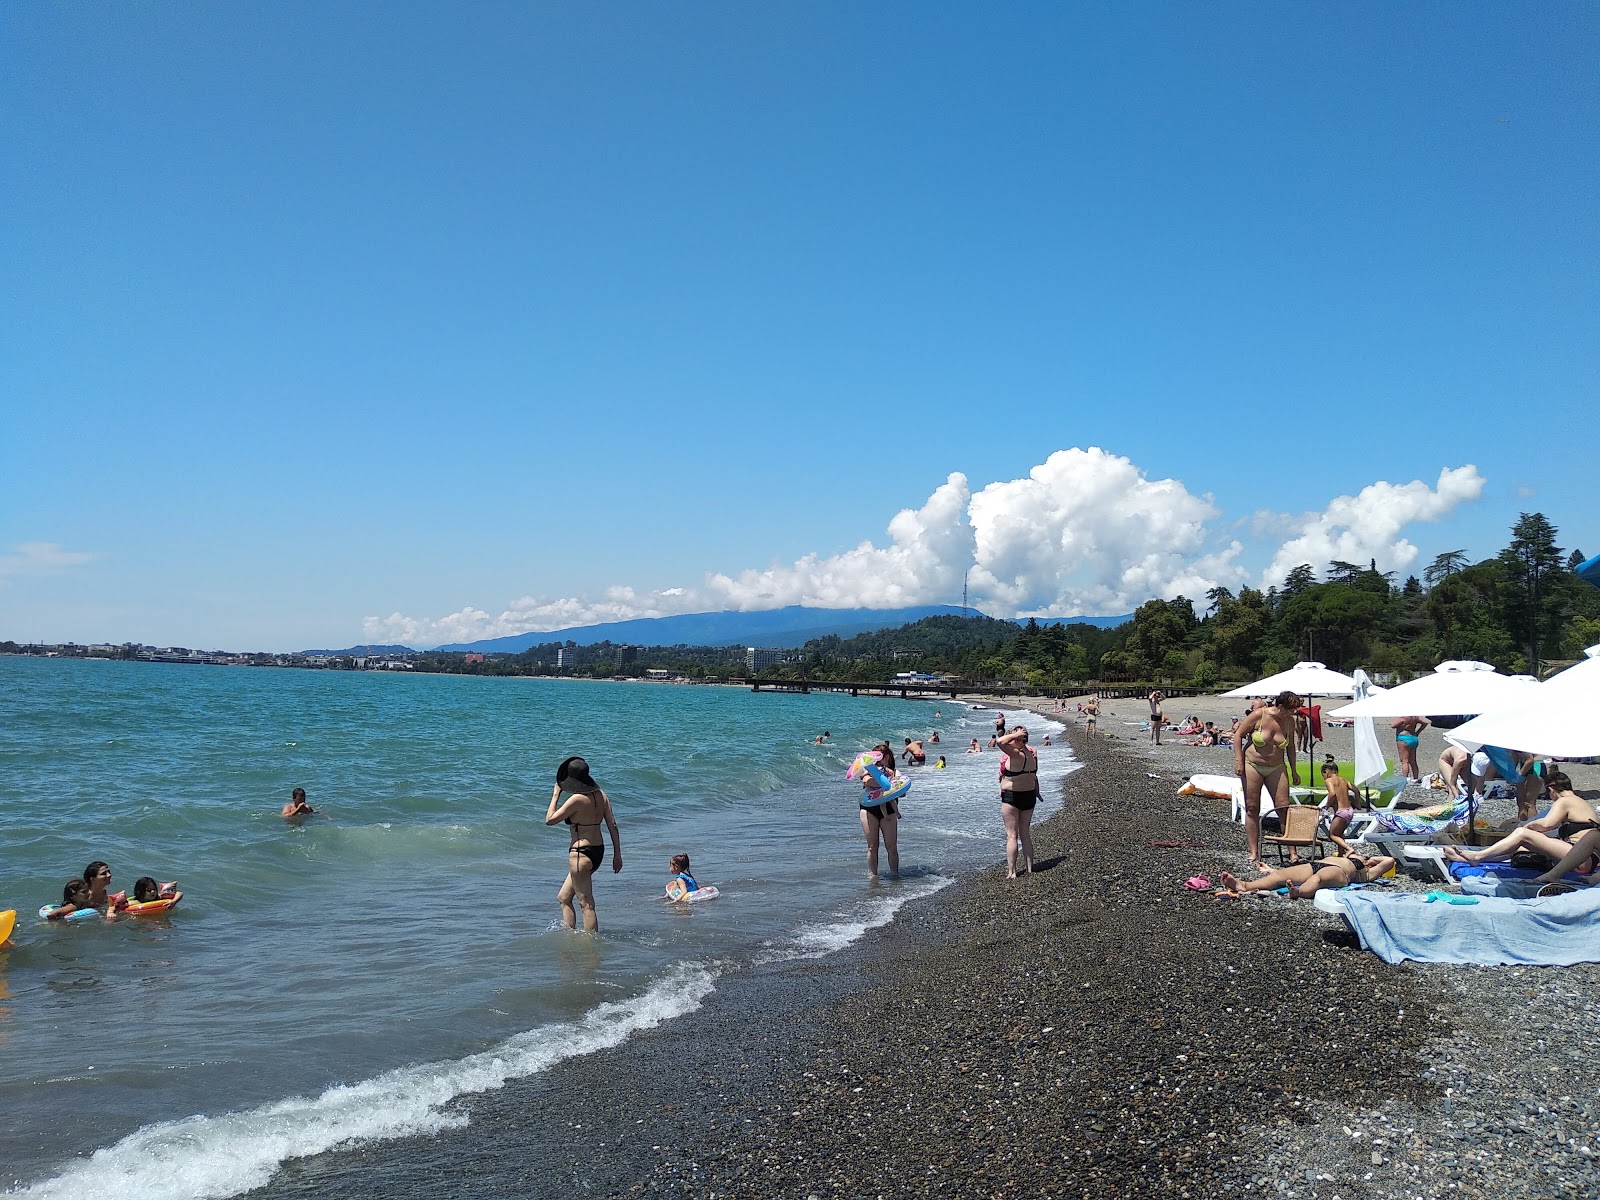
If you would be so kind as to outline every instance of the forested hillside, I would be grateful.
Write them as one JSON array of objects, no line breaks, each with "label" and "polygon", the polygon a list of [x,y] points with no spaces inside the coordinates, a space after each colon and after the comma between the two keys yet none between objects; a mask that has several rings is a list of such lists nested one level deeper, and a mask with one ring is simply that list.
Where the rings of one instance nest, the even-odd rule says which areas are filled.
[{"label": "forested hillside", "polygon": [[[1094,681],[1149,681],[1205,687],[1258,678],[1310,658],[1344,671],[1358,666],[1405,675],[1424,671],[1449,658],[1479,659],[1510,673],[1537,673],[1580,656],[1584,647],[1600,643],[1600,590],[1583,583],[1571,571],[1585,556],[1557,545],[1558,531],[1540,514],[1521,514],[1507,546],[1495,556],[1473,564],[1462,550],[1440,554],[1417,576],[1399,581],[1368,563],[1301,564],[1275,588],[1212,589],[1202,616],[1189,599],[1148,601],[1127,624],[1108,630],[1085,624],[1045,626],[982,617],[932,616],[904,626],[848,637],[821,637],[760,672],[762,676],[876,683],[906,671],[949,674],[971,682],[1015,681],[1037,686],[1069,686]],[[586,647],[554,642],[468,664],[460,654],[421,655],[419,669],[494,674],[638,675],[651,668],[678,672],[692,679],[747,676],[743,654],[738,648],[621,646],[606,642]],[[568,665],[556,669],[558,650]]]}]

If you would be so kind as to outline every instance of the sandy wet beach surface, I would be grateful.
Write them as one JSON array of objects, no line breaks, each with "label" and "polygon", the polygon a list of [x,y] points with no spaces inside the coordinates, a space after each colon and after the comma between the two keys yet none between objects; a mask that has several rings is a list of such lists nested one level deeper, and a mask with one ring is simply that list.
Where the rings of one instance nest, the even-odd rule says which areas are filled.
[{"label": "sandy wet beach surface", "polygon": [[[731,972],[702,1010],[618,1046],[469,1102],[470,1126],[435,1139],[313,1161],[286,1172],[272,1194],[333,1196],[433,1194],[443,1181],[456,1196],[812,1197],[1035,1196],[1545,1197],[1599,1195],[1600,1076],[1592,1064],[1600,970],[1391,966],[1323,939],[1338,921],[1277,896],[1226,903],[1182,887],[1187,876],[1243,867],[1243,838],[1220,802],[1176,798],[1191,755],[1069,734],[1084,767],[1067,779],[1064,811],[1036,829],[1040,871],[1010,883],[1001,864],[972,874],[831,958]],[[901,838],[913,862],[916,833],[913,803]]]}]

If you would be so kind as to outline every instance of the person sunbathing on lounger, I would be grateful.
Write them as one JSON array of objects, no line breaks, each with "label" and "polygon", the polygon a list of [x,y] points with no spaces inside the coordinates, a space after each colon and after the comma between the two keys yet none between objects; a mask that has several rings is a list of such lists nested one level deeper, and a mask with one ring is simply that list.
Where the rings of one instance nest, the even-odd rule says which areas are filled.
[{"label": "person sunbathing on lounger", "polygon": [[[1571,780],[1564,772],[1551,771],[1544,780],[1553,802],[1545,816],[1532,820],[1491,845],[1480,849],[1458,846],[1443,846],[1443,854],[1448,860],[1474,864],[1515,860],[1519,866],[1529,861],[1522,852],[1544,857],[1544,866],[1552,867],[1570,860],[1580,873],[1590,874],[1600,870],[1600,860],[1591,844],[1589,855],[1574,858],[1574,847],[1600,828],[1600,811],[1572,790]],[[1561,872],[1548,872],[1541,880],[1551,882],[1560,878]]]},{"label": "person sunbathing on lounger", "polygon": [[1592,886],[1600,883],[1600,870],[1591,869],[1600,858],[1600,830],[1592,830],[1579,836],[1573,844],[1572,849],[1554,867],[1537,877],[1534,882],[1541,884],[1564,883],[1568,872],[1578,872],[1581,883]]},{"label": "person sunbathing on lounger", "polygon": [[1287,885],[1291,899],[1309,898],[1322,888],[1342,888],[1354,882],[1371,882],[1388,873],[1396,864],[1396,860],[1386,856],[1350,856],[1315,860],[1269,871],[1255,880],[1242,881],[1227,871],[1221,872],[1219,877],[1228,892],[1237,895],[1253,892],[1274,890]]}]

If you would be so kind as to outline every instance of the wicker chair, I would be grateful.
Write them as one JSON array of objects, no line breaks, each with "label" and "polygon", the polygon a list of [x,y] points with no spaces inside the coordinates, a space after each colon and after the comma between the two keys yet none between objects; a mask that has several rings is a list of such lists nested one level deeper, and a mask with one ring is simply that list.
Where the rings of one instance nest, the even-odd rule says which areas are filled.
[{"label": "wicker chair", "polygon": [[1287,851],[1315,847],[1320,855],[1321,843],[1319,828],[1321,812],[1316,806],[1291,804],[1286,811],[1281,811],[1280,816],[1283,826],[1283,833],[1276,835],[1264,835],[1261,839],[1263,846],[1272,845],[1278,849],[1280,864],[1288,861]]}]

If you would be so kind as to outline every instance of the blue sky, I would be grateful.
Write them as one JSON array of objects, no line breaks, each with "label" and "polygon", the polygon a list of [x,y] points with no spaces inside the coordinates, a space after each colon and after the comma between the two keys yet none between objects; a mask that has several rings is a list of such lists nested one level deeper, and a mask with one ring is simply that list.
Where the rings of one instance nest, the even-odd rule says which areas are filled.
[{"label": "blue sky", "polygon": [[963,573],[992,613],[1126,611],[1151,595],[1262,581],[1286,558],[1360,555],[1411,572],[1445,548],[1493,554],[1520,511],[1544,511],[1569,547],[1600,551],[1589,454],[1596,437],[1600,16],[1592,6],[1384,5],[452,5],[10,5],[0,40],[0,283],[0,637],[289,649],[392,638],[421,644],[617,617],[728,607],[958,602]]}]

